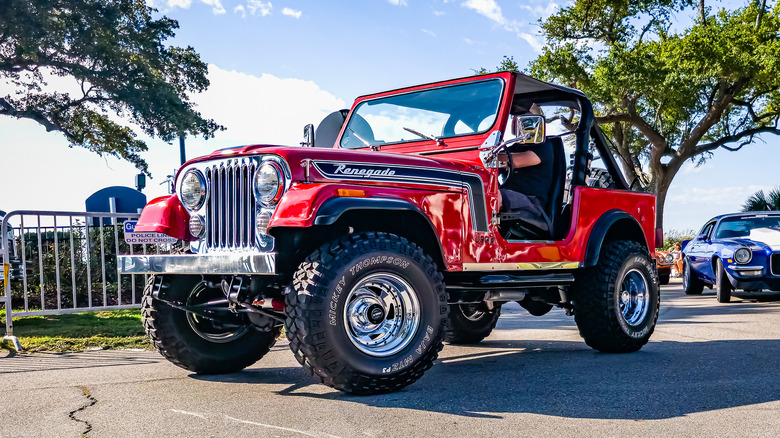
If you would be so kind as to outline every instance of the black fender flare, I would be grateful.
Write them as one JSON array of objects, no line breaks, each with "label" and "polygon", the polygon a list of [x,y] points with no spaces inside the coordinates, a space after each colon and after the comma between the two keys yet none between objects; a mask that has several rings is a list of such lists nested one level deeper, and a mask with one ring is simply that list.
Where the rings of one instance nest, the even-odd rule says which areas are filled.
[{"label": "black fender flare", "polygon": [[606,212],[598,219],[591,231],[588,241],[585,254],[584,267],[595,266],[598,261],[602,246],[609,233],[614,230],[616,225],[625,226],[626,228],[617,231],[620,236],[626,236],[638,241],[647,247],[647,243],[646,238],[641,226],[636,219],[624,211],[615,209]]},{"label": "black fender flare", "polygon": [[426,231],[421,230],[420,237],[424,238],[424,242],[418,242],[423,248],[428,250],[430,255],[443,264],[445,259],[443,247],[431,218],[421,209],[416,205],[406,200],[395,198],[362,198],[340,197],[326,200],[319,208],[315,214],[314,226],[326,226],[335,224],[346,212],[357,211],[385,212],[392,211],[410,214],[422,220],[428,227]]},{"label": "black fender flare", "polygon": [[319,208],[315,214],[314,225],[333,225],[346,212],[353,210],[379,210],[408,211],[416,213],[424,217],[429,224],[433,227],[429,217],[417,206],[405,200],[390,198],[367,198],[339,197],[326,200]]}]

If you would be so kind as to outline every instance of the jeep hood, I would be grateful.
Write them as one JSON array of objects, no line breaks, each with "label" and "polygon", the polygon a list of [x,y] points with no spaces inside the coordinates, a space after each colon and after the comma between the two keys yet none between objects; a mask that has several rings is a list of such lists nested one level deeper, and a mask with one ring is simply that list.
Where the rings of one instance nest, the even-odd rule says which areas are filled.
[{"label": "jeep hood", "polygon": [[310,162],[319,162],[340,163],[348,166],[352,164],[362,164],[373,165],[378,173],[383,169],[375,166],[407,166],[423,168],[456,171],[484,172],[484,169],[462,162],[438,159],[414,155],[376,151],[356,150],[329,148],[296,147],[272,145],[248,145],[218,150],[208,155],[196,158],[187,162],[181,169],[192,163],[265,154],[273,154],[282,157],[289,165],[293,181],[302,181],[306,179],[305,168]]}]

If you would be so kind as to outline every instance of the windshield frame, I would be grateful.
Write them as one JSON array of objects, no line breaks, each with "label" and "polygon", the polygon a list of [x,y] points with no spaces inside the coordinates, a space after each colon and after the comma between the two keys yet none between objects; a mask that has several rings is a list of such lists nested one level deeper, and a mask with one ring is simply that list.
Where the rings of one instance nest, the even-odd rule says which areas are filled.
[{"label": "windshield frame", "polygon": [[450,82],[435,86],[418,86],[402,92],[392,93],[385,93],[364,99],[358,98],[352,108],[347,119],[344,123],[336,144],[339,149],[353,150],[370,149],[379,149],[384,147],[429,142],[435,142],[435,140],[422,138],[412,138],[391,142],[366,145],[362,144],[357,147],[349,147],[342,144],[349,130],[350,123],[364,104],[390,98],[431,91],[497,81],[501,84],[501,91],[496,100],[496,105],[492,123],[483,130],[467,133],[436,137],[437,140],[456,139],[473,136],[483,136],[495,129],[496,125],[500,123],[502,109],[507,91],[507,80],[502,77],[492,76],[482,79],[458,82]]}]

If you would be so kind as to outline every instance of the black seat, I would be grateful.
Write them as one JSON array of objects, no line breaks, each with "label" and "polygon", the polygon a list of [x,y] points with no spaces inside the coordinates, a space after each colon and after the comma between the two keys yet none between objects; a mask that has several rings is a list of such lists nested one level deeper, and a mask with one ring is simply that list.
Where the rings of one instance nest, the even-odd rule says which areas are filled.
[{"label": "black seat", "polygon": [[563,200],[565,188],[566,166],[566,157],[562,139],[559,137],[551,137],[546,140],[552,142],[553,154],[553,185],[551,188],[548,205],[546,207],[546,211],[553,225],[552,233],[554,240],[560,240],[565,232],[567,224],[562,220]]},{"label": "black seat", "polygon": [[552,149],[553,153],[553,162],[552,166],[553,178],[553,183],[550,189],[547,205],[543,206],[545,214],[551,226],[548,230],[543,230],[524,222],[522,213],[509,212],[500,214],[501,224],[506,223],[505,231],[501,231],[508,239],[513,237],[532,240],[547,239],[559,240],[566,231],[566,225],[562,219],[566,166],[565,152],[562,140],[558,137],[548,137],[546,140]]}]

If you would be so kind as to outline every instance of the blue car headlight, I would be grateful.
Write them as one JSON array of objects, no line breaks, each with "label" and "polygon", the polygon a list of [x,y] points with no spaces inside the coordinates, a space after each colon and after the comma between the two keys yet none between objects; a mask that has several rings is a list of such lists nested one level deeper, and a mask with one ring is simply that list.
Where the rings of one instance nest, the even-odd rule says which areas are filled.
[{"label": "blue car headlight", "polygon": [[734,255],[734,259],[737,263],[741,264],[745,264],[751,261],[752,257],[752,251],[748,248],[740,248],[735,251]]}]

